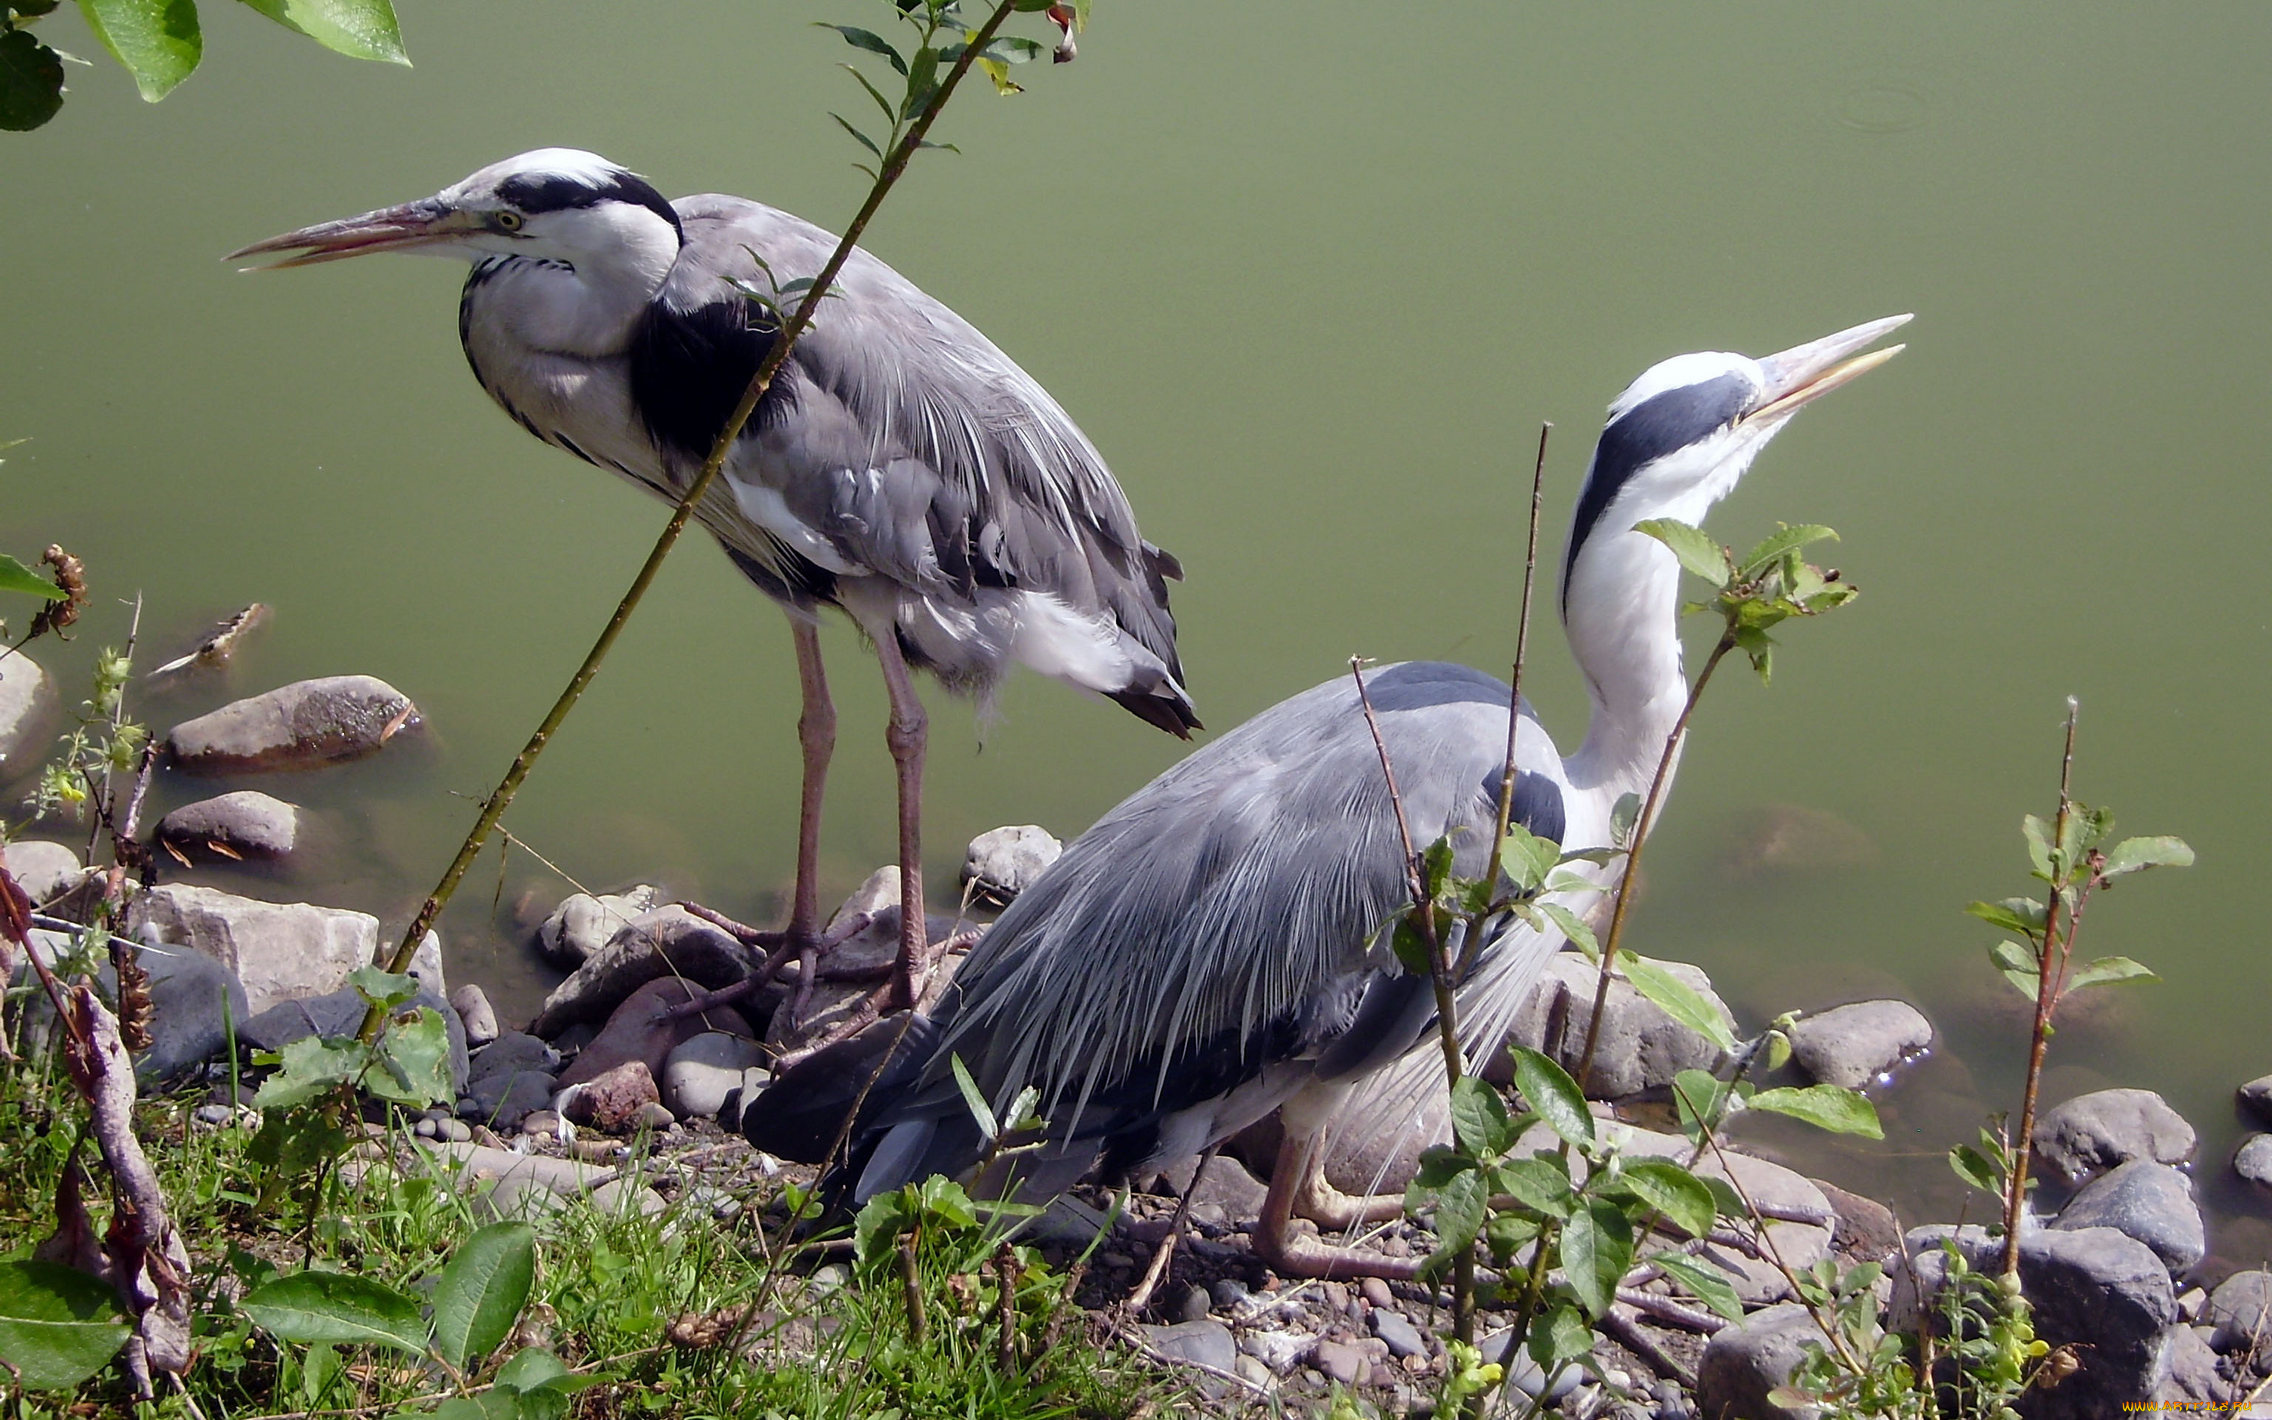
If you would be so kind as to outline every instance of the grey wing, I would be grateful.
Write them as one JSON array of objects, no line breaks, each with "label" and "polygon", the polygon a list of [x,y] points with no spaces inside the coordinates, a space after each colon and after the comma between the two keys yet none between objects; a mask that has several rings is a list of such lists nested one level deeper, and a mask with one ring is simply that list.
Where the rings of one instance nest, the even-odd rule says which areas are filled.
[{"label": "grey wing", "polygon": [[[1165,580],[1181,576],[1175,559],[1143,540],[1128,502],[1093,445],[1042,387],[974,327],[867,252],[855,251],[796,351],[780,408],[795,407],[795,421],[760,419],[761,464],[776,469],[787,510],[828,544],[802,550],[833,571],[875,571],[920,590],[971,593],[987,585],[1047,592],[1082,614],[1107,616],[1181,682]],[[802,220],[743,199],[705,195],[679,201],[687,244],[663,291],[662,304],[686,312],[736,295],[731,281],[766,281],[750,254],[761,256],[777,282],[817,274],[836,238]]]}]

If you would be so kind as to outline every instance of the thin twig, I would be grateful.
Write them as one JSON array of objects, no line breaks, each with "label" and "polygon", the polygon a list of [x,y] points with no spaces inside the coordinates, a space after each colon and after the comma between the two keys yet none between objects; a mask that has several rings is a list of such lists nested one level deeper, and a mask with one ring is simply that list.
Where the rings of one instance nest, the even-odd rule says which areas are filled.
[{"label": "thin twig", "polygon": [[2071,909],[2063,951],[2059,923],[2065,878],[2071,878],[2076,864],[2064,861],[2061,852],[2072,808],[2071,780],[2080,701],[2069,696],[2062,752],[2058,803],[2050,849],[2056,870],[2047,891],[2043,941],[2039,963],[2038,990],[2018,1133],[2010,1152],[2013,1162],[2006,1184],[2001,1270],[2005,1278],[2016,1283],[2019,1271],[2020,1225],[2025,1206],[2027,1180],[2039,1087],[2055,1012],[2081,904]]},{"label": "thin twig", "polygon": [[[1521,590],[1515,655],[1510,674],[1510,719],[1493,843],[1484,879],[1495,891],[1502,869],[1517,783],[1517,738],[1520,724],[1522,678],[1527,659],[1528,640],[1543,500],[1543,480],[1546,451],[1553,424],[1541,424],[1535,462],[1525,562]],[[1480,929],[1478,922],[1470,930]]]}]

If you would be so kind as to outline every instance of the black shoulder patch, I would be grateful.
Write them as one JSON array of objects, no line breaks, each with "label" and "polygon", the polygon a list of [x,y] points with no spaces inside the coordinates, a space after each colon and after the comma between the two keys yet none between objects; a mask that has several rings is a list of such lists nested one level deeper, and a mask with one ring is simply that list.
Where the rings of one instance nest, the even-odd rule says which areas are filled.
[{"label": "black shoulder patch", "polygon": [[[1511,809],[1512,820],[1534,835],[1561,844],[1567,830],[1566,809],[1559,786],[1551,779],[1539,773],[1518,771]],[[1487,775],[1481,790],[1480,802],[1493,806],[1494,813],[1503,780],[1501,771],[1495,769]]]},{"label": "black shoulder patch", "polygon": [[[760,305],[739,296],[731,296],[683,312],[662,301],[653,301],[639,319],[628,354],[634,401],[656,442],[694,460],[705,457],[773,344],[778,325]],[[751,424],[762,428],[789,407],[789,370],[783,369]]]},{"label": "black shoulder patch", "polygon": [[658,190],[638,175],[618,169],[597,185],[559,172],[517,174],[498,185],[499,196],[527,214],[594,206],[609,200],[647,208],[671,224],[683,241],[685,231],[676,212]]},{"label": "black shoulder patch", "polygon": [[1633,407],[1603,428],[1573,520],[1573,529],[1563,571],[1563,606],[1567,610],[1568,578],[1576,556],[1613,500],[1643,467],[1733,422],[1754,396],[1752,384],[1733,373],[1665,391]]}]

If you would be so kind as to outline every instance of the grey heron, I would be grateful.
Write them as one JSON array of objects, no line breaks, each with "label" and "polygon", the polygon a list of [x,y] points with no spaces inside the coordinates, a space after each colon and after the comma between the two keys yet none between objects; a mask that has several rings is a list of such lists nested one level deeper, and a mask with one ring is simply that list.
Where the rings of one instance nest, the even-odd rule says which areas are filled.
[{"label": "grey heron", "polygon": [[[822,794],[836,729],[815,622],[820,606],[842,607],[877,651],[891,705],[887,739],[898,773],[902,932],[897,990],[905,997],[923,947],[919,798],[928,719],[908,672],[926,668],[951,688],[989,698],[1013,661],[1109,698],[1180,738],[1200,726],[1184,686],[1165,583],[1182,575],[1176,559],[1142,538],[1128,502],[1093,445],[1044,389],[975,328],[866,251],[855,251],[696,513],[745,575],[789,612],[803,701],[801,831],[787,940],[808,949],[819,941],[817,850]],[[646,179],[588,151],[546,148],[505,159],[419,201],[299,229],[240,249],[231,258],[292,252],[275,266],[297,266],[390,250],[455,257],[471,262],[458,313],[462,346],[482,388],[536,438],[677,502],[772,344],[779,322],[763,297],[767,283],[817,275],[838,239],[797,217],[742,198],[706,194],[668,202]]]},{"label": "grey heron", "polygon": [[[1097,1164],[1133,1176],[1197,1152],[1284,1106],[1285,1142],[1256,1235],[1258,1251],[1284,1271],[1409,1275],[1417,1263],[1332,1251],[1288,1236],[1290,1211],[1317,1190],[1316,1145],[1325,1123],[1359,1085],[1400,1062],[1427,1064],[1436,1006],[1428,979],[1399,967],[1382,929],[1406,900],[1404,851],[1378,758],[1351,679],[1341,676],[1264,711],[1157,777],[1099,820],[994,923],[902,1051],[877,1068],[884,1025],[791,1069],[742,1115],[743,1130],[762,1147],[819,1162],[853,1101],[866,1091],[843,1180],[855,1202],[914,1179],[971,1168],[986,1146],[951,1073],[957,1056],[997,1112],[1031,1084],[1050,1128],[1019,1185],[1028,1197],[1058,1192]],[[1634,526],[1653,517],[1699,523],[1800,407],[1891,357],[1901,346],[1859,354],[1910,317],[1869,322],[1757,361],[1725,352],[1683,355],[1651,367],[1613,402],[1578,501],[1565,558],[1560,610],[1593,707],[1584,743],[1562,758],[1527,704],[1521,708],[1515,814],[1528,829],[1572,849],[1609,846],[1617,801],[1647,789],[1688,695],[1676,625],[1680,571],[1672,552]],[[1451,835],[1461,874],[1482,872],[1504,768],[1510,689],[1498,679],[1460,664],[1402,663],[1368,673],[1369,691],[1416,842]],[[1457,991],[1460,1022],[1471,1060],[1501,1043],[1538,971],[1561,941],[1509,917],[1498,922]]]}]

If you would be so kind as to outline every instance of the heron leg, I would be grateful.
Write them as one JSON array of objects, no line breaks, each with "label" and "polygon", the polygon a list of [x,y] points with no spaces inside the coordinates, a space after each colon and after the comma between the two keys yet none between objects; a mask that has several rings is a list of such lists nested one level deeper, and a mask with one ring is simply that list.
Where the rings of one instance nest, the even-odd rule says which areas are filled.
[{"label": "heron leg", "polygon": [[1324,1150],[1311,1149],[1302,1177],[1297,1180],[1291,1206],[1294,1215],[1311,1220],[1326,1230],[1344,1230],[1357,1225],[1393,1221],[1404,1216],[1406,1199],[1403,1193],[1356,1195],[1343,1192],[1329,1182],[1324,1175]]},{"label": "heron leg", "polygon": [[1253,1248],[1266,1264],[1282,1275],[1333,1279],[1372,1276],[1394,1281],[1417,1281],[1425,1259],[1393,1257],[1328,1245],[1313,1237],[1293,1235],[1294,1200],[1304,1191],[1309,1173],[1319,1164],[1321,1134],[1317,1131],[1288,1129],[1282,1140],[1263,1207],[1253,1233]]},{"label": "heron leg", "polygon": [[788,929],[789,939],[798,945],[807,983],[811,980],[813,948],[819,943],[818,862],[820,829],[825,783],[836,737],[836,716],[828,688],[816,622],[792,613],[790,617],[803,704],[798,725],[803,764],[796,870]]},{"label": "heron leg", "polygon": [[901,926],[900,945],[888,1005],[893,1010],[912,1009],[920,994],[918,977],[926,969],[929,952],[921,867],[921,788],[927,732],[927,716],[895,636],[888,626],[875,642],[892,710],[886,740],[898,771],[899,859],[901,878]]}]

